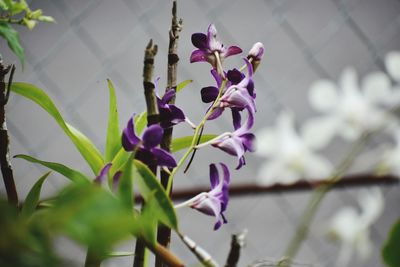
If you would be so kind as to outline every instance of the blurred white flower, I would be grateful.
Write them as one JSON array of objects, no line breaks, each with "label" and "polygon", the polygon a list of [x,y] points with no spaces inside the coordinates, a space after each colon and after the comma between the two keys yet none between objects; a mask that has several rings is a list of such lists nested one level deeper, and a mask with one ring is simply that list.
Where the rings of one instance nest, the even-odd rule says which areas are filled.
[{"label": "blurred white flower", "polygon": [[329,229],[329,233],[330,237],[340,240],[342,244],[336,266],[342,267],[347,266],[355,249],[360,258],[365,260],[370,254],[373,246],[369,234],[369,228],[378,218],[382,213],[384,206],[384,200],[381,191],[376,188],[375,189],[365,190],[360,193],[358,200],[361,210],[359,213],[354,207],[345,207],[338,212],[332,219]]},{"label": "blurred white flower", "polygon": [[320,180],[326,178],[331,174],[332,166],[329,161],[313,152],[311,148],[306,144],[301,136],[295,131],[293,118],[291,114],[284,112],[278,117],[276,127],[263,129],[257,134],[256,145],[256,153],[269,159],[261,166],[258,183],[265,185],[271,185],[276,183],[285,184],[291,184],[296,182],[302,178],[312,181]]},{"label": "blurred white flower", "polygon": [[385,150],[381,159],[378,165],[378,169],[379,173],[390,173],[400,177],[400,128],[396,128],[392,130],[392,135],[395,141],[395,145],[390,148]]},{"label": "blurred white flower", "polygon": [[387,71],[395,81],[400,82],[400,52],[398,51],[394,51],[388,53],[385,58],[385,63]]},{"label": "blurred white flower", "polygon": [[[340,80],[339,87],[329,80],[323,80],[315,82],[310,89],[309,98],[311,106],[319,112],[325,113],[325,115],[311,119],[306,122],[302,130],[306,141],[315,146],[315,148],[321,148],[327,145],[334,135],[338,135],[347,140],[352,141],[360,137],[363,132],[376,130],[394,119],[388,115],[388,110],[394,106],[400,104],[400,90],[393,90],[389,77],[384,72],[375,72],[365,76],[360,87],[355,69],[348,68],[343,71]],[[392,72],[395,74],[398,66],[390,58]]]}]

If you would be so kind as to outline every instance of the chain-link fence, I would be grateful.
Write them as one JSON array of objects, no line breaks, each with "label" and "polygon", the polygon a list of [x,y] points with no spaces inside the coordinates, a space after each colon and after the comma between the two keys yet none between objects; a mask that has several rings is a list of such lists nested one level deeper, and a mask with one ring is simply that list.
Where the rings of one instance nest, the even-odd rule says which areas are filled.
[{"label": "chain-link fence", "polygon": [[[178,80],[194,79],[193,83],[178,96],[177,102],[193,121],[198,121],[206,108],[200,101],[199,88],[213,84],[206,65],[202,64],[190,64],[188,59],[193,48],[189,36],[194,32],[204,32],[210,23],[214,23],[219,31],[219,36],[227,45],[236,44],[247,50],[257,41],[264,42],[266,54],[255,78],[257,90],[258,114],[256,128],[271,125],[281,109],[293,110],[300,122],[312,115],[307,98],[308,87],[315,79],[328,78],[336,80],[344,66],[355,66],[360,74],[383,68],[383,57],[389,51],[400,48],[400,1],[394,0],[315,0],[295,1],[253,0],[249,1],[229,0],[178,1],[178,14],[185,20],[179,43],[180,62]],[[163,0],[91,0],[84,1],[62,0],[31,1],[58,21],[55,25],[40,24],[33,32],[22,31],[20,35],[28,57],[23,72],[20,68],[14,80],[30,82],[43,89],[53,98],[66,120],[86,134],[99,148],[104,148],[108,106],[107,77],[116,84],[122,126],[134,112],[141,112],[145,108],[141,82],[142,65],[144,48],[150,38],[160,46],[156,61],[156,75],[161,77],[160,84],[166,85],[167,49],[171,2]],[[179,211],[180,228],[212,253],[219,262],[224,262],[228,252],[231,234],[248,228],[247,246],[243,249],[240,267],[255,260],[266,259],[264,266],[280,257],[309,198],[309,191],[284,194],[280,193],[232,198],[227,214],[229,223],[216,232],[212,231],[213,219],[189,210]],[[46,113],[29,101],[13,95],[8,107],[8,125],[11,135],[11,152],[34,155],[41,159],[55,161],[89,172],[80,156],[52,119]],[[336,209],[346,204],[355,204],[353,196],[357,189],[344,189],[329,194],[318,215],[309,238],[298,255],[299,266],[332,266],[337,254],[337,247],[323,240],[324,224]],[[208,163],[220,161],[222,153],[205,149],[197,154],[196,162],[186,175],[177,176],[175,184],[180,188],[208,184]],[[373,229],[372,235],[376,248],[381,246],[391,225],[400,214],[396,206],[400,198],[398,186],[383,188],[386,200],[385,212]],[[13,160],[17,185],[23,197],[34,181],[46,170],[19,160]],[[233,183],[254,182],[260,161],[249,154],[247,167],[233,174]],[[59,245],[73,260],[83,261],[84,253],[64,240],[60,240]],[[173,240],[173,250],[185,261],[195,264],[196,260],[178,240]],[[52,175],[45,187],[45,195],[49,196],[66,182],[62,177]],[[338,142],[326,152],[335,162],[346,152],[346,145]],[[211,132],[221,132],[231,124],[227,117],[206,128]],[[380,266],[380,250],[376,249],[368,263],[355,263],[351,266]],[[6,63],[15,60],[2,42],[2,53]],[[132,259],[112,259],[107,266],[117,266],[122,262],[127,263]],[[179,126],[175,136],[180,136],[190,132],[189,127]],[[227,60],[227,65],[242,64],[239,60]],[[366,160],[359,163],[360,169],[368,167]],[[134,246],[128,243],[125,249],[130,249]],[[234,158],[229,163],[234,166]]]}]

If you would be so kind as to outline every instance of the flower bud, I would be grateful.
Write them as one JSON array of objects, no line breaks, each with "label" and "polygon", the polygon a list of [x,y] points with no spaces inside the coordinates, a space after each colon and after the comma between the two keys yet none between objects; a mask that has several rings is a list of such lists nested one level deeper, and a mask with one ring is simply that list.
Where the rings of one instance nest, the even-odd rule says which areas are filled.
[{"label": "flower bud", "polygon": [[253,71],[255,72],[258,66],[259,65],[264,53],[264,45],[260,42],[256,42],[250,50],[247,57],[251,63],[253,67]]}]

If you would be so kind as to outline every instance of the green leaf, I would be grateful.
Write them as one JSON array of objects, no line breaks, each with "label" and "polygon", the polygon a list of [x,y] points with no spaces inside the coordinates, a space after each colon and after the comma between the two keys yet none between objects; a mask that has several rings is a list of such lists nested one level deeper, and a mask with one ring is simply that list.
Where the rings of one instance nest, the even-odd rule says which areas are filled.
[{"label": "green leaf", "polygon": [[54,204],[54,208],[45,209],[39,219],[46,222],[49,226],[49,230],[65,234],[84,245],[91,247],[95,251],[100,253],[110,251],[113,245],[120,241],[130,238],[135,229],[136,220],[131,209],[126,208],[123,204],[108,191],[95,184],[87,185],[73,185],[65,189],[58,197]]},{"label": "green leaf", "polygon": [[134,121],[135,127],[135,131],[137,135],[141,135],[143,131],[147,124],[147,112],[145,111],[140,114],[136,116],[135,115]]},{"label": "green leaf", "polygon": [[162,186],[156,177],[152,172],[146,165],[136,159],[134,162],[137,170],[140,175],[138,175],[138,184],[140,192],[146,202],[151,201],[149,200],[154,199],[156,212],[152,216],[157,215],[161,222],[173,229],[177,229],[178,225],[174,207],[170,199]]},{"label": "green leaf", "polygon": [[37,163],[55,171],[61,174],[73,182],[78,183],[90,183],[90,179],[87,176],[76,170],[74,170],[66,166],[59,163],[43,161],[27,155],[25,155],[20,154],[13,157],[18,158],[20,158],[28,161],[33,163]]},{"label": "green leaf", "polygon": [[21,211],[21,215],[25,217],[26,218],[30,217],[34,212],[35,211],[38,204],[40,198],[40,194],[42,186],[45,180],[49,175],[52,172],[48,172],[42,176],[34,185],[29,192],[26,198]]},{"label": "green leaf", "polygon": [[107,80],[108,84],[110,97],[109,102],[109,113],[108,122],[107,137],[105,151],[105,161],[108,162],[112,160],[118,152],[122,145],[121,142],[121,133],[119,128],[119,124],[116,95],[114,87],[111,81]]},{"label": "green leaf", "polygon": [[111,252],[107,254],[108,259],[109,258],[114,257],[120,257],[133,256],[134,254],[135,253],[131,251],[125,252],[127,251],[122,251],[120,252]]},{"label": "green leaf", "polygon": [[178,93],[179,92],[189,84],[193,82],[193,80],[189,80],[191,79],[187,80],[186,80],[178,84],[176,88],[176,93]]},{"label": "green leaf", "polygon": [[[177,138],[173,139],[171,143],[171,152],[176,152],[184,149],[189,147],[190,146],[192,142],[193,136],[184,136],[186,137]],[[199,144],[206,142],[217,137],[218,136],[213,134],[209,134],[207,135],[202,135]]]},{"label": "green leaf", "polygon": [[400,266],[400,250],[399,252],[400,244],[400,220],[393,225],[393,226],[389,233],[388,239],[387,240],[383,247],[382,252],[382,257],[387,267],[396,267]]},{"label": "green leaf", "polygon": [[25,57],[24,50],[20,43],[19,36],[18,32],[15,30],[8,24],[4,22],[0,22],[0,36],[2,36],[7,42],[9,47],[19,59],[22,65],[24,65]]},{"label": "green leaf", "polygon": [[133,169],[134,167],[132,162],[133,160],[133,156],[132,154],[126,162],[122,170],[122,174],[119,180],[118,194],[121,201],[127,208],[132,209],[134,204],[133,199]]},{"label": "green leaf", "polygon": [[79,151],[83,157],[90,166],[94,174],[96,175],[104,165],[104,161],[101,154],[91,141],[83,134],[76,129],[70,125],[66,123],[51,99],[45,92],[38,88],[33,85],[26,83],[13,83],[11,87],[12,91],[29,99],[33,101],[39,105],[53,117],[65,133],[71,140]]},{"label": "green leaf", "polygon": [[128,152],[123,149],[125,148],[121,148],[111,162],[112,164],[112,166],[110,170],[110,176],[112,177],[117,171],[121,169],[128,159],[131,152]]},{"label": "green leaf", "polygon": [[7,5],[4,1],[5,0],[0,0],[0,9],[4,10],[8,10],[8,6]]},{"label": "green leaf", "polygon": [[12,4],[10,8],[11,14],[11,15],[15,15],[27,10],[28,9],[28,5],[25,0],[19,0],[21,1],[17,2],[12,1]]}]

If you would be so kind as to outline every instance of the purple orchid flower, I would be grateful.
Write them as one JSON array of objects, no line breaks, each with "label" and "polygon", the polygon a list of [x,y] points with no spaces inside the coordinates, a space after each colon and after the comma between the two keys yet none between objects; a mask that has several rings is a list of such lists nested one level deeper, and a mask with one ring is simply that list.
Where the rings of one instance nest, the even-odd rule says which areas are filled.
[{"label": "purple orchid flower", "polygon": [[163,166],[171,168],[176,167],[176,162],[172,155],[166,151],[156,147],[160,144],[164,131],[162,127],[158,125],[152,125],[145,129],[141,140],[135,133],[134,127],[133,116],[128,122],[127,127],[123,130],[122,139],[122,145],[126,151],[136,151],[135,158],[141,161],[149,166]]},{"label": "purple orchid flower", "polygon": [[[112,163],[107,163],[100,171],[98,176],[94,179],[94,183],[101,185],[103,182],[107,180],[108,173],[112,166]],[[112,179],[113,183],[113,187],[115,188],[119,181],[119,179],[122,173],[121,171],[117,171],[114,175]]]},{"label": "purple orchid flower", "polygon": [[[242,77],[240,72],[232,71],[230,75],[232,80],[234,81],[230,87],[226,90],[222,96],[219,101],[221,102],[220,107],[222,108],[229,107],[233,107],[241,109],[247,108],[254,114],[256,110],[255,101],[256,95],[254,87],[254,84],[252,80],[253,70],[251,63],[246,59],[244,59],[247,66],[248,72],[248,76]],[[234,83],[238,81],[238,83]]]},{"label": "purple orchid flower", "polygon": [[[233,118],[235,123],[235,112],[237,117],[238,112],[248,107],[254,114],[256,110],[255,103],[256,94],[252,78],[253,72],[252,66],[248,59],[244,59],[245,62],[248,69],[248,76],[245,75],[237,69],[229,70],[226,75],[228,80],[222,96],[220,99],[220,103],[214,110],[208,120],[212,120],[218,118],[223,112],[226,107],[232,108]],[[206,103],[214,102],[218,95],[219,89],[222,83],[222,79],[214,69],[211,72],[216,81],[218,87],[211,86],[202,88],[201,93],[202,101]]]},{"label": "purple orchid flower", "polygon": [[255,152],[254,144],[255,140],[255,135],[249,132],[254,123],[254,119],[252,111],[248,110],[248,117],[246,123],[243,125],[241,125],[239,112],[234,113],[234,121],[235,131],[231,133],[227,133],[223,134],[219,137],[211,141],[211,145],[220,149],[224,151],[229,154],[237,157],[239,161],[238,165],[235,169],[239,169],[246,164],[244,155],[246,151]]},{"label": "purple orchid flower", "polygon": [[[242,49],[236,46],[231,46],[227,49],[222,43],[216,39],[217,31],[214,25],[210,24],[208,28],[207,35],[203,33],[194,33],[191,38],[193,44],[197,49],[192,52],[190,59],[190,63],[197,62],[208,62],[216,69],[221,68],[218,65],[218,61],[223,61],[224,58],[241,53]],[[219,57],[219,59],[216,58]]]},{"label": "purple orchid flower", "polygon": [[223,223],[228,223],[223,213],[226,209],[228,204],[229,199],[229,195],[228,188],[230,181],[230,174],[226,164],[220,163],[223,173],[223,179],[220,179],[219,174],[217,168],[215,164],[210,164],[210,176],[211,190],[208,192],[201,193],[183,204],[188,203],[190,207],[210,216],[215,216],[217,221],[214,226],[214,230],[219,229]]},{"label": "purple orchid flower", "polygon": [[174,89],[170,89],[164,94],[165,95],[161,98],[157,96],[157,100],[159,112],[160,120],[160,124],[163,129],[166,129],[171,127],[181,122],[185,121],[185,116],[182,110],[175,105],[173,104],[169,104],[170,100],[175,97],[176,93]]}]

